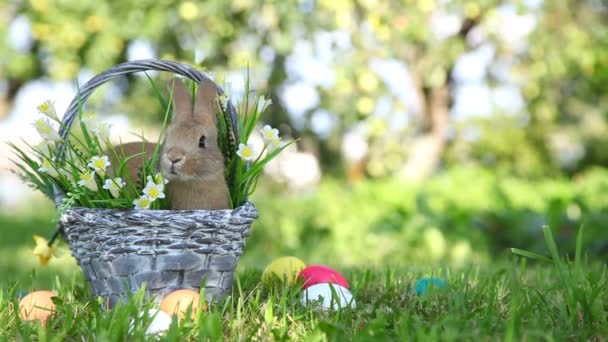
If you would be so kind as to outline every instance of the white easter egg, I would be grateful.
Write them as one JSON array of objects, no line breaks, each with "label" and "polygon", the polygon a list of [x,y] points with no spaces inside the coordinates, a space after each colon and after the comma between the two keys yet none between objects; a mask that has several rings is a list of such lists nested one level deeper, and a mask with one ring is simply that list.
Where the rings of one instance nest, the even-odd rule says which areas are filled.
[{"label": "white easter egg", "polygon": [[161,310],[151,309],[148,312],[149,316],[154,318],[151,322],[146,331],[146,334],[150,335],[154,334],[158,334],[168,330],[171,324],[172,320],[171,316]]},{"label": "white easter egg", "polygon": [[324,309],[339,309],[348,307],[355,308],[356,306],[355,300],[349,290],[342,286],[336,284],[326,283],[311,285],[303,291],[303,295],[301,301],[303,305],[318,305]]}]

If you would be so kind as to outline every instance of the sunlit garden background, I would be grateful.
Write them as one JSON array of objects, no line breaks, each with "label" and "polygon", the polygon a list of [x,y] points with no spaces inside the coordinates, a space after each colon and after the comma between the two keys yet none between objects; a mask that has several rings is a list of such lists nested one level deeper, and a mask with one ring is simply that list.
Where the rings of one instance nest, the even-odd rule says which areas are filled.
[{"label": "sunlit garden background", "polygon": [[[37,116],[36,106],[47,99],[53,100],[61,116],[81,84],[107,68],[128,60],[155,58],[189,63],[209,72],[237,103],[244,98],[245,79],[249,75],[255,94],[268,96],[273,103],[261,120],[279,129],[282,136],[300,140],[269,165],[253,199],[260,212],[239,265],[240,272],[259,270],[277,256],[293,255],[312,263],[330,264],[342,270],[403,268],[422,273],[440,269],[467,269],[473,265],[489,268],[518,260],[509,249],[513,247],[549,255],[541,227],[550,226],[562,256],[573,257],[578,229],[584,224],[583,250],[591,263],[605,263],[608,253],[608,2],[600,0],[404,0],[400,1],[348,0],[223,1],[9,0],[0,4],[0,140],[35,144],[40,139],[31,123]],[[82,281],[80,270],[64,245],[61,255],[42,268],[32,253],[34,234],[50,237],[55,228],[53,203],[27,188],[12,172],[9,147],[0,145],[0,287],[10,288],[18,281],[24,289],[51,288],[57,279]],[[135,140],[140,132],[156,138],[163,118],[145,75],[129,75],[99,89],[89,101],[85,111],[94,112],[112,124],[114,141]],[[172,75],[152,72],[150,77],[166,83]]]}]

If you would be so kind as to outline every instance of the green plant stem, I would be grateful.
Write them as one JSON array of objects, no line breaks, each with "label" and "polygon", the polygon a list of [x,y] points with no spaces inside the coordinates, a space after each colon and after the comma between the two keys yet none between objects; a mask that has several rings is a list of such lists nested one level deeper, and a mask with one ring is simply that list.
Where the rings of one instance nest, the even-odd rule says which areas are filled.
[{"label": "green plant stem", "polygon": [[48,241],[47,245],[50,247],[52,247],[53,244],[58,237],[59,237],[61,228],[57,228],[51,237]]}]

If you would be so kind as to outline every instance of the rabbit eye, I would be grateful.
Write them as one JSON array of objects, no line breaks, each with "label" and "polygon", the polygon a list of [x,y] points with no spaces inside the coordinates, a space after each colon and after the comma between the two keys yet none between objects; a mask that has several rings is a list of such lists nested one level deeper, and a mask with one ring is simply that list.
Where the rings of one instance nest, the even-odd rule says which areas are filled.
[{"label": "rabbit eye", "polygon": [[199,140],[199,147],[201,148],[205,148],[206,146],[206,136],[203,135]]}]

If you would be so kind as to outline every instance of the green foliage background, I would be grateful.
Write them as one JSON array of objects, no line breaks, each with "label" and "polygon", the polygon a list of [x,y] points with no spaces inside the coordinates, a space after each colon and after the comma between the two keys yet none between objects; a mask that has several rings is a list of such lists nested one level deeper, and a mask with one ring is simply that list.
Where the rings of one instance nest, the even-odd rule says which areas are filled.
[{"label": "green foliage background", "polygon": [[[297,136],[310,136],[318,144],[327,165],[336,159],[341,134],[359,121],[372,127],[369,138],[376,152],[372,159],[380,159],[384,167],[377,168],[376,175],[387,175],[407,157],[409,141],[425,134],[439,137],[441,154],[435,158],[451,162],[463,159],[506,168],[524,175],[541,175],[565,171],[571,174],[594,164],[606,164],[608,155],[602,147],[607,138],[605,82],[608,74],[605,61],[608,30],[603,24],[608,16],[605,3],[600,1],[540,1],[540,8],[531,7],[521,0],[509,2],[519,14],[533,15],[537,21],[534,31],[522,46],[504,39],[499,32],[501,0],[474,1],[457,0],[446,2],[433,0],[289,1],[272,2],[255,0],[223,1],[130,1],[10,0],[0,7],[0,50],[3,56],[0,68],[8,89],[4,93],[4,101],[10,103],[16,93],[27,81],[41,77],[72,81],[83,67],[97,73],[126,59],[129,44],[136,40],[150,41],[158,58],[195,63],[214,72],[242,70],[248,64],[256,73],[254,78],[256,90],[270,93],[276,106],[266,119],[273,123],[290,121],[277,95],[283,86],[296,81],[298,76],[287,73],[286,62],[298,43],[311,43],[312,53],[319,56],[331,49],[329,62],[335,77],[334,85],[318,85],[319,107],[334,113],[340,121],[329,138],[319,141],[310,128],[311,109],[303,126],[296,129]],[[509,68],[509,82],[522,88],[526,103],[525,111],[507,119],[494,117],[465,123],[467,128],[478,127],[482,137],[473,143],[462,138],[462,127],[449,127],[450,94],[454,91],[453,68],[458,57],[477,48],[484,43],[495,46],[494,62],[506,63]],[[369,67],[373,59],[393,59],[406,63],[421,101],[421,112],[411,117],[412,124],[397,132],[390,132],[388,120],[369,115],[374,104],[383,95],[392,96],[386,86]],[[10,23],[18,16],[25,16],[31,23],[32,47],[24,51],[13,49],[6,34]],[[584,146],[585,156],[571,165],[560,165],[552,148],[556,139]],[[122,102],[123,111],[148,118],[151,114],[139,110],[153,95],[142,93],[141,86],[129,85],[126,89],[127,100]],[[456,15],[460,22],[460,31],[444,39],[433,34],[430,19],[439,14]],[[345,33],[352,47],[318,45],[320,33]],[[498,73],[489,71],[485,80],[493,87],[504,81]],[[393,97],[391,112],[398,113],[407,105]],[[497,123],[506,128],[499,131],[492,129]],[[450,129],[455,129],[450,139],[445,133]],[[388,142],[402,146],[397,151]],[[482,35],[477,43],[470,37]]]}]

